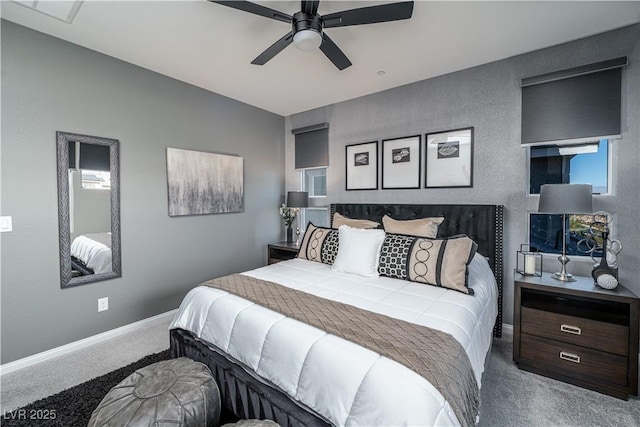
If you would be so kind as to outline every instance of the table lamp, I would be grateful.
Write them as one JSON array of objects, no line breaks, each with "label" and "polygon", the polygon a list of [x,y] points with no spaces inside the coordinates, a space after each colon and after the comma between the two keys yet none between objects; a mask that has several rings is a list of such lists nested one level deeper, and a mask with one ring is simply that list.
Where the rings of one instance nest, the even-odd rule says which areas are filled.
[{"label": "table lamp", "polygon": [[[289,191],[287,194],[287,207],[296,208],[304,208],[308,207],[308,192],[298,191]],[[299,240],[300,226],[298,226],[296,234],[296,245],[299,245]],[[289,236],[289,231],[287,231],[287,242],[292,242],[292,236]],[[298,218],[299,222],[301,220]]]},{"label": "table lamp", "polygon": [[562,281],[575,281],[576,279],[566,271],[566,265],[570,260],[566,254],[566,216],[572,214],[593,214],[592,195],[592,186],[589,184],[547,184],[541,186],[539,202],[538,213],[549,214],[561,214],[563,227],[562,230],[562,254],[558,259],[561,264],[561,271],[551,275],[554,279]]}]

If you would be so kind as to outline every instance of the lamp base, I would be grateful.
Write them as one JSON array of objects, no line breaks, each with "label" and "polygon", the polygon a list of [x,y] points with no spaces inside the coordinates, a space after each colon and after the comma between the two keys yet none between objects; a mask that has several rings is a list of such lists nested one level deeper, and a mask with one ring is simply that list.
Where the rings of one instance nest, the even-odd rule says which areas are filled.
[{"label": "lamp base", "polygon": [[555,272],[551,277],[557,280],[562,281],[569,282],[573,282],[577,280],[570,274],[568,273],[559,272]]},{"label": "lamp base", "polygon": [[560,272],[554,273],[551,277],[557,280],[567,282],[572,282],[577,280],[569,273],[568,274],[566,266],[570,260],[566,255],[566,246],[565,242],[566,230],[564,225],[565,223],[564,218],[565,220],[566,215],[563,215],[563,250],[562,255],[558,257],[558,261],[561,263],[562,267]]}]

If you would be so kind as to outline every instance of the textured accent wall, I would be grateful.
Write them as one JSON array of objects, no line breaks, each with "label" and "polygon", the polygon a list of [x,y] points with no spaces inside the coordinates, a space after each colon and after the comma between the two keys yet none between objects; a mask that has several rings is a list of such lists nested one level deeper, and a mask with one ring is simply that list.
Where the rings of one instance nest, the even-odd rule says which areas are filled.
[{"label": "textured accent wall", "polygon": [[[513,274],[516,250],[527,241],[527,213],[537,211],[538,196],[527,196],[528,180],[527,150],[520,147],[521,78],[627,55],[630,63],[623,74],[622,140],[616,143],[613,151],[615,170],[613,196],[596,196],[593,206],[598,210],[606,210],[615,214],[616,234],[625,247],[620,259],[621,281],[640,296],[640,190],[640,25],[629,27],[396,88],[287,117],[285,155],[287,189],[297,189],[298,177],[293,165],[293,139],[290,129],[328,121],[330,142],[328,180],[328,202],[357,203],[485,203],[505,205],[505,322],[513,323]],[[474,167],[474,187],[470,189],[446,189],[345,191],[345,145],[354,143],[454,129],[475,126]],[[575,274],[589,275],[591,262],[574,260],[569,265]],[[560,265],[554,257],[547,257],[544,264],[551,270]]]},{"label": "textured accent wall", "polygon": [[[278,210],[284,185],[284,121],[283,117],[198,88],[2,20],[2,80],[1,215],[12,215],[14,232],[1,234],[1,322],[2,364],[81,339],[177,308],[186,292],[205,279],[265,265],[267,243],[278,240],[282,232]],[[59,278],[56,167],[56,130],[120,139],[122,278],[60,290]],[[245,213],[169,218],[167,203],[166,146],[244,156]],[[97,313],[97,298],[109,297],[109,311]]]}]

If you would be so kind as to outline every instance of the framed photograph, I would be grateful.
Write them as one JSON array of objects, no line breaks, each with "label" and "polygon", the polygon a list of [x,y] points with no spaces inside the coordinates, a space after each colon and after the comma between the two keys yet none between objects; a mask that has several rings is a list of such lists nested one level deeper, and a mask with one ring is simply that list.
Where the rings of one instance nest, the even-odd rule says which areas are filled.
[{"label": "framed photograph", "polygon": [[468,188],[473,187],[473,144],[474,128],[470,127],[429,134],[426,135],[425,184],[425,188]]},{"label": "framed photograph", "polygon": [[378,150],[378,141],[348,145],[346,147],[346,190],[378,190],[378,160],[377,156]]},{"label": "framed photograph", "polygon": [[421,135],[394,139],[382,140],[382,189],[415,189],[420,188],[420,181],[421,171],[420,167],[421,157]]},{"label": "framed photograph", "polygon": [[167,171],[169,216],[176,216],[244,212],[243,198],[244,194],[243,181],[243,158],[238,156],[211,153],[172,148],[167,148]]}]

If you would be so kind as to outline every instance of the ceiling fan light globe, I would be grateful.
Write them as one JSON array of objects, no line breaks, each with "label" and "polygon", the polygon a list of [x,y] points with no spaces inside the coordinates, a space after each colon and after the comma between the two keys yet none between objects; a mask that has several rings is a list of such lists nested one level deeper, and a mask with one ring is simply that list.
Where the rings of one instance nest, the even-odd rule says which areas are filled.
[{"label": "ceiling fan light globe", "polygon": [[315,50],[319,48],[322,42],[322,35],[316,31],[309,29],[301,30],[295,33],[293,38],[293,42],[298,49],[305,51],[311,51]]}]

